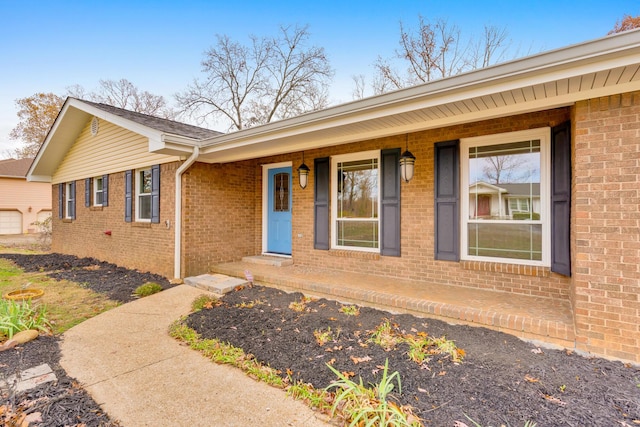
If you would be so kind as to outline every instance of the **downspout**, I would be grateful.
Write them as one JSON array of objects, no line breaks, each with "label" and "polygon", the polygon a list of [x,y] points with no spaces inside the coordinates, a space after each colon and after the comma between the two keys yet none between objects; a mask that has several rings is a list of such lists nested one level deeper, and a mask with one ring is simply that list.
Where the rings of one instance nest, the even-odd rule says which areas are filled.
[{"label": "downspout", "polygon": [[195,146],[191,155],[176,171],[175,192],[175,209],[174,230],[175,234],[174,255],[174,276],[177,280],[181,278],[181,234],[182,200],[182,184],[181,179],[183,174],[197,159],[199,155],[199,147]]}]

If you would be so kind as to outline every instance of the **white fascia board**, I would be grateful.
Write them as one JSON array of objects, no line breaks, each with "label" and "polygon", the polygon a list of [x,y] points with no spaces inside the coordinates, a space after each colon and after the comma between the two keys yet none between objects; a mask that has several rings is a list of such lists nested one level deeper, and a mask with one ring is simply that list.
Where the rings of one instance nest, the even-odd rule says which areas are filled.
[{"label": "white fascia board", "polygon": [[224,135],[202,140],[201,146],[204,154],[219,151],[213,147],[217,145],[235,147],[244,143],[255,144],[275,139],[313,131],[377,118],[431,106],[439,105],[566,78],[619,67],[640,62],[640,30],[623,33],[509,62],[381,95],[306,114],[296,117]]},{"label": "white fascia board", "polygon": [[50,183],[52,182],[52,178],[51,176],[37,175],[28,175],[27,177],[27,181],[32,182],[39,182]]},{"label": "white fascia board", "polygon": [[[53,174],[52,163],[59,164],[67,150],[52,146],[51,151],[45,158],[45,153],[47,153],[51,144],[56,144],[51,140],[54,140],[61,122],[63,121],[69,109],[72,98],[67,98],[47,134],[44,141],[39,150],[27,173],[27,180],[31,180],[30,177],[37,171],[40,178],[48,176]],[[71,144],[66,138],[62,138],[62,143],[67,146]]]},{"label": "white fascia board", "polygon": [[[569,94],[520,103],[448,117],[413,123],[403,126],[379,129],[359,133],[348,138],[342,135],[320,139],[296,141],[294,137],[301,133],[292,131],[285,137],[280,134],[278,138],[265,138],[257,143],[255,139],[247,139],[227,144],[222,144],[208,147],[201,155],[204,162],[222,163],[261,157],[277,154],[300,151],[308,149],[325,147],[420,131],[484,120],[569,106],[574,104],[578,98],[595,98],[609,95],[613,93],[622,93],[640,89],[637,82],[631,82],[623,85],[617,85],[613,91],[611,87],[605,87],[584,92],[578,97],[574,94]],[[291,139],[285,145],[281,141],[287,138]]]},{"label": "white fascia board", "polygon": [[164,150],[171,150],[191,154],[194,147],[199,145],[198,140],[173,134],[161,133],[158,138],[149,138],[149,151],[154,153],[163,151]]}]

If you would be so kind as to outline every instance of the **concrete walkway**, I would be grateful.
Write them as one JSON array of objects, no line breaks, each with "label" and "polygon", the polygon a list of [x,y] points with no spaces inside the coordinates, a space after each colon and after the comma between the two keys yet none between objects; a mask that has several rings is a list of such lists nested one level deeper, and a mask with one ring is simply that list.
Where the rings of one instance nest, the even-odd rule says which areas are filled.
[{"label": "concrete walkway", "polygon": [[168,336],[168,327],[175,320],[189,312],[192,301],[204,292],[184,284],[154,295],[126,304],[85,321],[66,332],[63,337],[61,365],[71,377],[76,378],[81,384],[112,418],[120,421],[124,427],[145,426],[245,426],[249,425],[272,426],[327,426],[322,417],[302,403],[287,397],[283,391],[252,380],[238,369],[214,363]]}]

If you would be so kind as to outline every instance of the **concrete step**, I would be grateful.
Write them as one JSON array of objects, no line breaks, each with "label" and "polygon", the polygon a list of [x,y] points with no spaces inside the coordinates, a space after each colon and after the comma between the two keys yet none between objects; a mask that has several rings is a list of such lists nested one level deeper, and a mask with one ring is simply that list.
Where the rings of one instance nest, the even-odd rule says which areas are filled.
[{"label": "concrete step", "polygon": [[249,284],[246,280],[228,276],[223,274],[204,274],[198,276],[185,278],[184,283],[188,285],[220,295],[223,295],[233,290],[238,286],[245,286]]},{"label": "concrete step", "polygon": [[288,266],[293,265],[293,258],[280,257],[264,255],[259,255],[257,256],[248,256],[242,258],[242,262],[257,264],[265,265],[269,265],[279,267]]}]

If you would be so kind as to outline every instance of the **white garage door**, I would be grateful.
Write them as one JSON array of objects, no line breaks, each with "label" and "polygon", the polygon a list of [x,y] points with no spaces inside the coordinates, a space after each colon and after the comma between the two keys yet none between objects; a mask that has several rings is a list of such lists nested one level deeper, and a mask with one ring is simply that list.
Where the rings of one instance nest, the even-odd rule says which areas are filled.
[{"label": "white garage door", "polygon": [[17,211],[0,211],[0,234],[22,234],[22,216],[21,212]]}]

